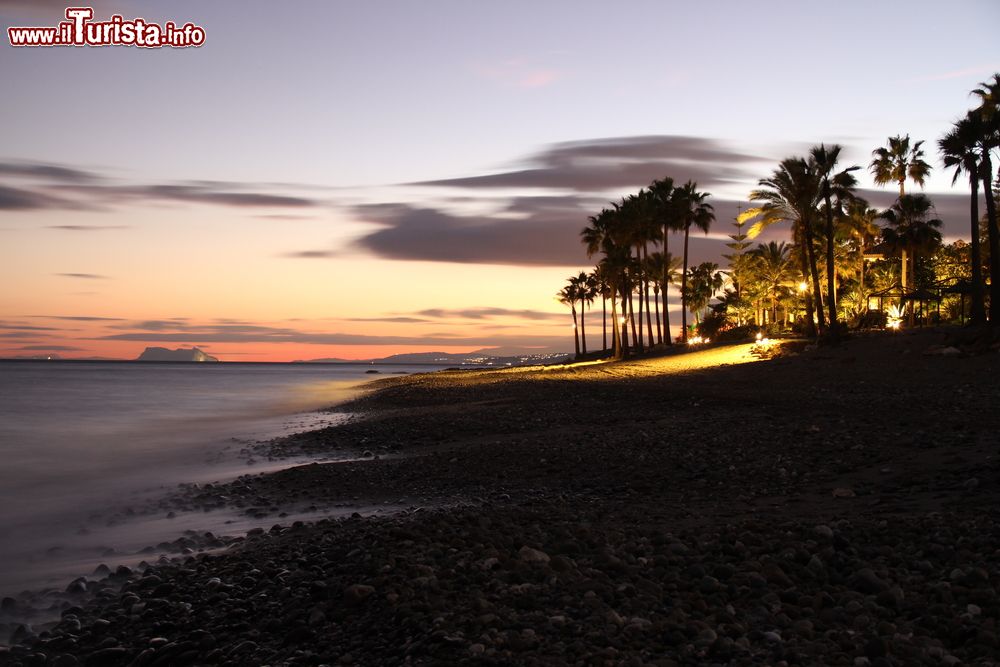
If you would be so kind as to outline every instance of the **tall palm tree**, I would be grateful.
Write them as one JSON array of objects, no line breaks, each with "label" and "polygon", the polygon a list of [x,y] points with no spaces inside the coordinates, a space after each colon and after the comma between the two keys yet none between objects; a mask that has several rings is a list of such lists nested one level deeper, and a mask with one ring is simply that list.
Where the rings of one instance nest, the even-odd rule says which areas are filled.
[{"label": "tall palm tree", "polygon": [[[662,292],[662,305],[665,312],[669,308],[666,291],[662,285],[675,284],[679,275],[681,260],[667,253],[656,251],[649,254],[647,265],[647,269],[650,275],[657,276],[658,280],[654,284],[654,294],[658,297],[655,301],[658,310],[660,301],[660,296]],[[659,320],[657,324],[658,343],[669,343],[670,339],[669,320],[664,311],[662,320],[665,323],[661,333]],[[657,310],[658,318],[661,314]]]},{"label": "tall palm tree", "polygon": [[953,185],[963,173],[968,177],[971,195],[970,206],[971,228],[971,269],[972,291],[970,313],[970,323],[975,324],[985,323],[985,297],[982,270],[982,253],[979,226],[979,188],[981,164],[980,141],[985,133],[984,123],[980,114],[970,112],[967,116],[957,121],[950,131],[938,141],[944,168],[954,168]]},{"label": "tall palm tree", "polygon": [[[600,252],[604,255],[599,264],[611,291],[612,304],[613,342],[614,358],[621,358],[628,355],[626,307],[626,295],[629,291],[628,268],[631,259],[630,250],[625,241],[626,237],[623,233],[618,208],[605,208],[597,215],[588,217],[588,226],[581,231],[581,240],[585,246],[589,258]],[[621,297],[622,315],[618,311],[619,296]]]},{"label": "tall palm tree", "polygon": [[[648,190],[655,217],[659,220],[662,229],[660,236],[663,257],[670,257],[669,246],[670,234],[681,229],[682,225],[679,214],[679,208],[674,198],[675,188],[672,178],[667,177],[653,181],[650,185]],[[663,304],[662,320],[664,335],[664,342],[667,346],[672,344],[668,303],[668,289],[671,282],[668,263],[663,264],[662,271],[659,275]]]},{"label": "tall palm tree", "polygon": [[852,197],[857,181],[850,172],[861,168],[855,165],[834,174],[842,149],[840,145],[834,144],[827,148],[824,144],[811,148],[811,156],[819,172],[826,218],[826,256],[827,298],[831,331],[836,333],[837,309],[835,288],[834,247],[834,214],[832,199],[836,198],[841,213],[844,202]]},{"label": "tall palm tree", "polygon": [[689,236],[691,227],[694,226],[707,234],[712,223],[715,219],[714,208],[704,200],[711,195],[706,192],[698,192],[696,182],[688,181],[685,185],[676,190],[674,195],[678,204],[678,209],[684,235],[682,283],[681,287],[682,303],[682,342],[687,342],[687,312],[688,308],[687,299],[688,294],[687,287],[689,251]]},{"label": "tall palm tree", "polygon": [[799,254],[802,274],[812,280],[812,292],[806,292],[806,304],[807,334],[815,338],[817,332],[813,317],[815,311],[821,333],[825,328],[825,324],[814,244],[814,219],[817,213],[817,205],[822,193],[818,170],[812,161],[799,157],[790,157],[782,161],[771,177],[759,181],[760,188],[751,192],[750,201],[762,202],[760,206],[749,209],[739,216],[743,221],[757,219],[748,231],[748,238],[756,238],[764,228],[776,223],[785,222],[791,223]]},{"label": "tall palm tree", "polygon": [[597,295],[601,296],[602,310],[602,350],[606,352],[608,348],[607,341],[607,299],[613,297],[613,293],[612,279],[607,269],[607,265],[599,262],[592,271],[590,275],[590,280],[593,285]]},{"label": "tall palm tree", "polygon": [[[911,146],[909,134],[888,138],[888,145],[874,150],[870,167],[875,184],[880,185],[898,182],[900,198],[905,194],[905,182],[907,178],[922,187],[931,170],[931,166],[923,160],[922,141],[917,141]],[[908,286],[907,273],[907,258],[904,250],[900,280],[901,287],[905,291]]]},{"label": "tall palm tree", "polygon": [[[913,271],[912,275],[916,276],[916,262],[919,254],[928,252],[941,243],[941,235],[939,230],[942,225],[941,220],[929,217],[934,205],[926,195],[904,195],[898,199],[894,205],[879,216],[889,224],[882,234],[884,244],[892,248],[910,252]],[[910,319],[912,323],[914,313],[912,307],[909,310]],[[904,251],[903,258],[907,257]]]},{"label": "tall palm tree", "polygon": [[987,214],[987,235],[989,246],[990,288],[990,313],[989,320],[992,325],[1000,321],[1000,227],[998,221],[997,209],[991,186],[993,174],[991,151],[1000,147],[1000,74],[995,74],[991,81],[980,83],[978,88],[971,92],[980,99],[980,106],[975,110],[985,126],[979,143],[981,166],[980,178],[983,184]]},{"label": "tall palm tree", "polygon": [[576,291],[576,299],[581,304],[580,315],[580,324],[581,350],[583,355],[587,354],[585,322],[585,313],[588,305],[592,304],[597,294],[597,288],[589,273],[581,271],[578,275],[570,280]]},{"label": "tall palm tree", "polygon": [[567,283],[556,295],[560,303],[569,306],[571,310],[573,321],[572,328],[574,333],[575,355],[577,359],[580,355],[580,340],[577,319],[577,314],[576,305],[578,298],[578,291],[575,282],[575,276],[571,276],[567,281]]}]

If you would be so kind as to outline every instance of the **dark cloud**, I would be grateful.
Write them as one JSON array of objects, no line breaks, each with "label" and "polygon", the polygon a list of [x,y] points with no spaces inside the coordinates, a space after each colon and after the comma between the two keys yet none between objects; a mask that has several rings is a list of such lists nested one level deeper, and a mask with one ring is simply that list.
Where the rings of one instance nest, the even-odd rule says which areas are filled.
[{"label": "dark cloud", "polygon": [[221,205],[235,207],[310,207],[318,204],[314,200],[281,194],[240,191],[253,186],[246,184],[208,185],[201,183],[180,184],[160,184],[133,186],[70,186],[72,190],[79,194],[91,197],[108,204],[136,201],[166,201],[201,204]]},{"label": "dark cloud", "polygon": [[0,210],[19,211],[50,209],[56,208],[74,210],[92,210],[91,206],[27,189],[0,185]]},{"label": "dark cloud", "polygon": [[593,209],[577,203],[571,204],[564,199],[560,206],[543,202],[531,211],[524,199],[516,200],[518,217],[509,217],[510,209],[498,215],[458,215],[431,208],[419,208],[404,204],[385,204],[360,207],[356,212],[361,220],[379,224],[383,227],[357,240],[356,246],[390,259],[499,264],[573,266],[590,264],[579,240],[579,233]]},{"label": "dark cloud", "polygon": [[494,307],[482,307],[480,308],[456,309],[447,309],[439,308],[422,310],[415,313],[426,317],[441,318],[459,318],[477,320],[490,319],[498,317],[517,317],[532,320],[546,320],[558,318],[562,319],[565,314],[525,309],[518,310]]},{"label": "dark cloud", "polygon": [[[242,208],[306,208],[320,205],[315,199],[288,194],[257,183],[207,181],[143,184],[127,184],[93,172],[62,165],[0,161],[0,177],[32,182],[32,189],[0,185],[0,210],[31,210],[57,208],[73,210],[97,210],[111,205],[148,201],[215,205]],[[59,228],[71,229],[78,226],[71,225]],[[289,184],[286,189],[297,187]]]},{"label": "dark cloud", "polygon": [[[87,322],[106,321],[111,322],[124,321],[123,318],[106,317],[96,316],[72,316],[50,315],[40,315],[31,317],[42,319],[50,319],[64,321],[80,321]],[[77,275],[75,274],[63,274],[66,275]]]},{"label": "dark cloud", "polygon": [[315,259],[324,259],[334,257],[338,254],[336,251],[328,250],[307,250],[305,251],[300,251],[283,254],[281,257],[292,258]]},{"label": "dark cloud", "polygon": [[742,165],[771,159],[730,150],[720,141],[700,137],[653,135],[587,140],[557,144],[527,159],[523,168],[486,175],[420,182],[415,184],[469,188],[552,188],[588,192],[643,186],[655,179],[670,176],[676,181],[695,180],[704,188],[747,179],[754,175]]},{"label": "dark cloud", "polygon": [[64,277],[91,280],[106,280],[110,279],[109,277],[97,274],[85,273],[58,273],[53,275]]},{"label": "dark cloud", "polygon": [[431,321],[427,319],[404,316],[399,316],[395,317],[391,316],[385,317],[363,318],[349,318],[345,321],[360,322],[374,322],[397,323],[427,323]]},{"label": "dark cloud", "polygon": [[[386,258],[404,260],[579,267],[592,265],[580,240],[580,232],[587,224],[587,217],[602,207],[602,200],[586,197],[522,197],[511,200],[505,209],[493,214],[475,215],[458,215],[431,208],[418,208],[403,204],[373,205],[358,208],[358,219],[379,224],[384,227],[355,241],[357,246]],[[732,223],[738,211],[749,207],[749,202],[709,199],[716,211],[716,222],[711,229],[716,236],[736,233]],[[721,261],[725,241],[717,238],[695,241],[699,234],[694,232],[691,237],[700,261]],[[670,242],[670,252],[676,256],[681,253],[680,235],[675,235]]]},{"label": "dark cloud", "polygon": [[[40,163],[0,162],[0,175],[25,178],[31,178],[44,180],[71,183],[89,183],[98,181],[102,178],[95,173],[64,166]],[[66,7],[63,3],[59,6]],[[0,1],[0,7],[4,3]]]},{"label": "dark cloud", "polygon": [[41,337],[37,334],[21,331],[7,331],[0,333],[0,339],[25,340],[23,341],[31,340],[35,340]]},{"label": "dark cloud", "polygon": [[28,345],[16,349],[19,351],[87,351],[83,348],[60,345]]}]

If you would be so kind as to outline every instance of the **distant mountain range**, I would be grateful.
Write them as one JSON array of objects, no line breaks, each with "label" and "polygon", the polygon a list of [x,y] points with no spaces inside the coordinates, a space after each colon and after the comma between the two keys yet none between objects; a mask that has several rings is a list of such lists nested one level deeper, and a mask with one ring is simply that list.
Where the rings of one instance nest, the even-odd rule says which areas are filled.
[{"label": "distant mountain range", "polygon": [[137,359],[137,361],[174,362],[218,362],[217,358],[207,354],[196,347],[188,349],[181,348],[173,350],[161,347],[147,347]]},{"label": "distant mountain range", "polygon": [[402,365],[417,364],[465,366],[516,366],[562,362],[571,356],[565,353],[547,353],[539,354],[529,353],[498,355],[493,350],[479,350],[474,352],[462,353],[430,352],[397,354],[386,357],[360,360],[352,360],[336,358],[326,358],[307,360],[300,360],[292,363],[350,363],[395,364]]}]

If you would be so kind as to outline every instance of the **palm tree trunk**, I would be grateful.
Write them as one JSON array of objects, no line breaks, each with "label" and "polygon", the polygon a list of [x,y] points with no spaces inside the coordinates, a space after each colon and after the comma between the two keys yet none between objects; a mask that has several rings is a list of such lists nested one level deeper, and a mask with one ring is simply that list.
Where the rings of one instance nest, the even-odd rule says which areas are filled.
[{"label": "palm tree trunk", "polygon": [[629,289],[626,279],[623,274],[623,284],[621,296],[621,304],[622,308],[620,328],[620,339],[621,353],[623,358],[629,356],[628,327],[629,322],[628,317],[628,298],[627,293]]},{"label": "palm tree trunk", "polygon": [[613,357],[619,360],[622,356],[622,352],[620,332],[618,323],[617,304],[617,289],[612,288],[612,307],[611,311],[612,319],[612,333]]},{"label": "palm tree trunk", "polygon": [[683,267],[681,291],[682,307],[682,328],[681,337],[682,343],[687,343],[687,290],[689,234],[689,225],[686,225],[684,231],[683,262]]},{"label": "palm tree trunk", "polygon": [[817,317],[819,333],[824,333],[826,326],[825,317],[822,300],[822,293],[818,273],[811,222],[807,220],[803,220],[803,225],[808,261],[808,267],[813,285],[813,292],[811,296],[815,299],[815,312]]},{"label": "palm tree trunk", "polygon": [[645,280],[644,272],[642,268],[641,255],[641,245],[636,245],[636,264],[639,266],[638,279],[636,286],[638,293],[638,324],[637,328],[638,336],[638,347],[641,353],[644,349],[643,316],[643,296]]},{"label": "palm tree trunk", "polygon": [[601,296],[602,298],[602,351],[607,352],[607,320],[606,295],[602,292]]},{"label": "palm tree trunk", "polygon": [[979,225],[978,194],[978,175],[974,174],[970,177],[971,197],[971,204],[970,208],[971,218],[971,263],[972,289],[970,311],[970,322],[978,326],[985,322],[984,288],[982,270],[982,255]]},{"label": "palm tree trunk", "polygon": [[668,227],[665,223],[663,233],[663,254],[664,262],[661,288],[663,303],[663,327],[666,346],[672,345],[672,341],[668,308],[668,295],[669,273],[670,272],[668,247],[669,231]]},{"label": "palm tree trunk", "polygon": [[586,343],[585,322],[585,313],[587,305],[586,301],[581,301],[580,322],[580,327],[582,346],[582,354],[586,355],[587,351]]},{"label": "palm tree trunk", "polygon": [[577,314],[575,306],[575,303],[571,303],[572,314],[573,320],[573,325],[575,348],[575,357],[579,359],[580,353],[580,345],[579,332],[577,324]]},{"label": "palm tree trunk", "polygon": [[836,297],[834,284],[835,276],[834,253],[834,233],[833,216],[828,181],[825,186],[826,222],[826,246],[827,250],[826,265],[827,272],[829,320],[831,329],[834,329],[837,321],[836,304]]},{"label": "palm tree trunk", "polygon": [[654,305],[656,312],[656,316],[657,344],[663,344],[659,305],[659,300],[660,290],[655,288],[657,287],[654,283]]},{"label": "palm tree trunk", "polygon": [[[812,296],[808,289],[805,293],[806,327],[806,334],[810,337],[816,337],[816,329],[814,319],[814,314]],[[810,273],[809,268],[808,254],[804,243],[802,243],[799,250],[801,269],[803,276],[808,277]]]},{"label": "palm tree trunk", "polygon": [[984,151],[982,162],[982,175],[987,213],[989,254],[990,288],[990,309],[989,320],[990,324],[997,324],[1000,320],[1000,230],[998,224],[996,206],[993,196],[990,180],[992,176],[992,163],[990,158],[989,151]]}]

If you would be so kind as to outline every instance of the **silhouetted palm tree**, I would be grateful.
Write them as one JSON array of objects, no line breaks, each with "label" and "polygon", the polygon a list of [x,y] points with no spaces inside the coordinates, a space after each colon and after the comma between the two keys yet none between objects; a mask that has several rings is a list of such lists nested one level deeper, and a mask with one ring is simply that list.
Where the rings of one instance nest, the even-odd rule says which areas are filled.
[{"label": "silhouetted palm tree", "polygon": [[575,281],[575,276],[571,276],[568,280],[566,285],[557,293],[557,297],[561,303],[570,307],[573,320],[572,328],[574,333],[575,354],[576,358],[580,356],[580,341],[577,320],[577,314],[576,305],[578,297],[578,293]]},{"label": "silhouetted palm tree", "polygon": [[993,174],[991,151],[1000,147],[1000,74],[995,74],[991,81],[980,83],[978,88],[971,92],[980,99],[980,105],[976,110],[984,126],[979,145],[981,164],[981,171],[980,175],[983,185],[987,214],[987,235],[989,247],[990,289],[990,323],[994,324],[1000,321],[1000,233],[996,205],[991,186]]},{"label": "silhouetted palm tree", "polygon": [[[661,331],[660,324],[660,314],[659,310],[660,296],[662,289],[661,285],[676,284],[676,279],[679,274],[681,260],[672,256],[668,253],[664,255],[660,250],[649,254],[647,265],[649,275],[659,277],[654,284],[655,301],[657,308],[657,332],[658,342],[668,342],[670,338],[669,318],[664,317],[665,326]],[[665,312],[669,306],[666,297],[666,292],[663,292],[662,304]]]},{"label": "silhouetted palm tree", "polygon": [[[911,255],[912,275],[916,276],[916,262],[919,254],[928,252],[941,243],[941,235],[939,230],[942,225],[942,220],[929,218],[933,206],[929,198],[922,194],[901,196],[892,207],[880,215],[889,225],[882,233],[883,242],[889,247],[900,250],[905,258],[907,250]],[[911,324],[913,317],[913,307],[909,308]]]},{"label": "silhouetted palm tree", "polygon": [[687,298],[688,261],[689,257],[689,235],[692,225],[707,234],[712,223],[715,219],[714,208],[704,200],[711,194],[704,192],[698,192],[696,183],[690,180],[683,186],[675,190],[674,197],[678,204],[679,217],[684,233],[683,264],[681,292],[682,296],[682,341],[687,343],[687,313],[688,309]]},{"label": "silhouetted palm tree", "polygon": [[771,177],[758,181],[761,188],[750,192],[751,201],[763,202],[760,206],[749,209],[739,216],[743,220],[757,219],[748,231],[748,238],[754,238],[766,227],[779,222],[788,222],[792,225],[796,246],[799,250],[801,269],[804,276],[811,277],[813,290],[806,293],[806,303],[807,335],[816,336],[816,329],[813,316],[815,310],[821,333],[825,326],[814,243],[814,220],[817,213],[817,205],[822,193],[818,171],[812,162],[798,156],[784,159]]},{"label": "silhouetted palm tree", "polygon": [[980,114],[970,112],[967,116],[957,121],[951,130],[937,142],[945,168],[954,168],[953,185],[963,173],[968,177],[971,195],[970,206],[971,228],[971,272],[972,290],[970,312],[970,321],[974,324],[981,324],[985,322],[985,299],[982,269],[982,255],[979,225],[979,189],[981,164],[980,142],[985,133],[985,127]]},{"label": "silhouetted palm tree", "polygon": [[586,356],[587,352],[585,322],[585,313],[588,305],[592,304],[597,294],[597,287],[590,274],[586,272],[580,272],[571,282],[575,285],[577,300],[581,303],[580,322],[581,343],[582,353]]},{"label": "silhouetted palm tree", "polygon": [[[922,187],[931,170],[930,165],[923,160],[922,141],[917,141],[911,146],[909,135],[890,137],[887,146],[878,148],[873,151],[873,159],[870,166],[874,182],[878,185],[898,182],[900,198],[905,194],[905,181],[909,179]],[[908,286],[907,271],[907,258],[904,250],[900,280],[901,286],[905,291]]]},{"label": "silhouetted palm tree", "polygon": [[[669,246],[670,234],[681,229],[683,225],[679,215],[679,207],[674,198],[675,189],[673,179],[666,177],[652,182],[648,189],[654,213],[661,227],[661,233],[660,237],[663,256],[670,257]],[[668,345],[672,344],[668,304],[668,294],[671,281],[669,274],[669,262],[662,265],[662,273],[659,274],[660,288],[664,305],[662,316],[664,338],[663,342]]]},{"label": "silhouetted palm tree", "polygon": [[835,327],[837,320],[837,311],[835,287],[834,226],[834,213],[832,199],[837,199],[838,209],[842,209],[843,204],[852,197],[857,181],[850,172],[859,169],[859,166],[853,166],[834,174],[842,149],[840,145],[835,144],[827,148],[824,144],[811,148],[811,156],[819,172],[826,219],[826,256],[827,298],[831,331],[835,332]]}]

